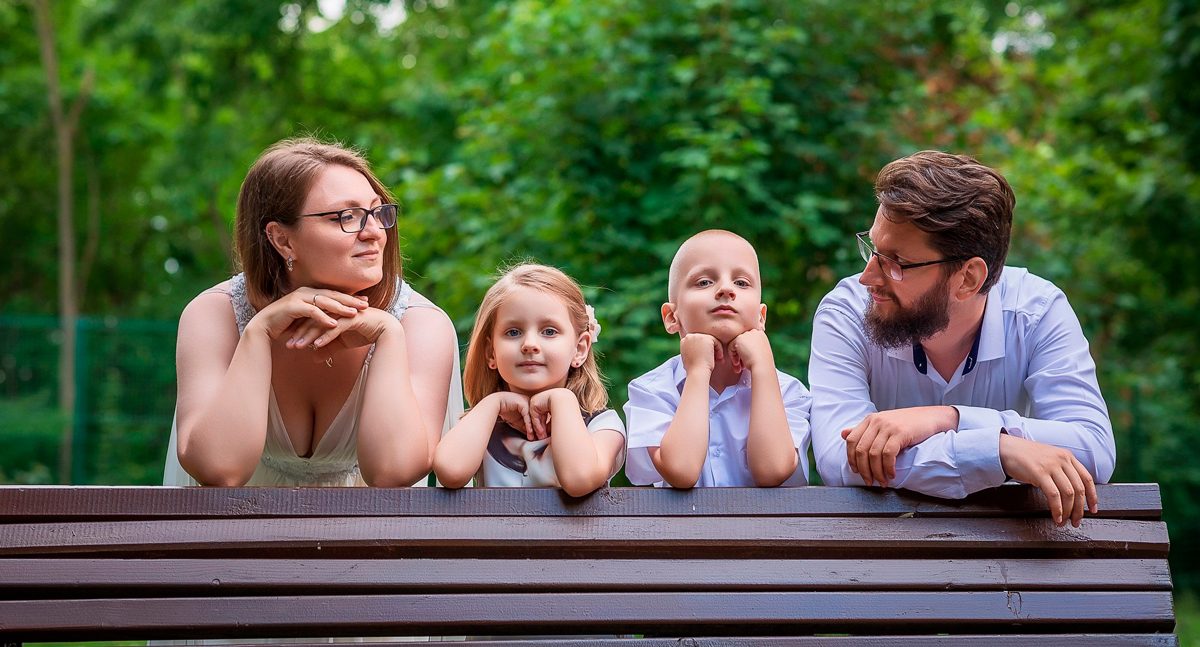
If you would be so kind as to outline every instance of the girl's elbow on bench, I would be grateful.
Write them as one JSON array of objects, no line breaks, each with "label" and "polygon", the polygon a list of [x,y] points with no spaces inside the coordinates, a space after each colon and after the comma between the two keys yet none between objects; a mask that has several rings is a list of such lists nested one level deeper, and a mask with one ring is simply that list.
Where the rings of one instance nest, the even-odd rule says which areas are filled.
[{"label": "girl's elbow on bench", "polygon": [[597,473],[595,474],[578,474],[568,477],[563,475],[559,475],[560,486],[567,495],[577,498],[585,496],[600,488],[604,484],[605,478],[601,475]]},{"label": "girl's elbow on bench", "polygon": [[439,484],[443,487],[451,489],[458,489],[466,486],[470,481],[473,475],[468,470],[460,469],[455,465],[446,464],[445,460],[439,461],[436,453],[432,467]]}]

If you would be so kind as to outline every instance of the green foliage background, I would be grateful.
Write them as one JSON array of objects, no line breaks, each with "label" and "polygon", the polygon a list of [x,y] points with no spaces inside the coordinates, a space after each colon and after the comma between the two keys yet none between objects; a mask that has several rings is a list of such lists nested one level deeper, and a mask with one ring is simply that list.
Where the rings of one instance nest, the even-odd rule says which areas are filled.
[{"label": "green foliage background", "polygon": [[[970,153],[1007,175],[1019,198],[1010,264],[1026,266],[1065,289],[1092,343],[1118,439],[1117,481],[1156,481],[1162,485],[1177,585],[1195,587],[1200,561],[1190,539],[1200,530],[1200,325],[1200,83],[1200,0],[885,0],[868,4],[823,0],[627,0],[470,2],[447,0],[316,2],[90,0],[59,3],[54,10],[65,94],[72,100],[86,67],[97,73],[76,146],[77,229],[85,251],[89,211],[100,224],[81,305],[92,322],[86,481],[145,484],[156,481],[169,424],[173,374],[170,329],[124,325],[127,320],[173,321],[191,297],[234,271],[228,240],[238,185],[259,151],[280,138],[310,132],[360,147],[403,201],[406,277],[454,317],[464,343],[479,300],[500,263],[525,257],[560,266],[585,284],[604,330],[600,345],[615,404],[624,403],[626,382],[678,351],[658,321],[670,257],[682,238],[710,226],[736,230],[757,245],[763,266],[772,337],[782,370],[806,377],[812,309],[838,278],[861,270],[850,234],[871,222],[873,173],[894,158],[928,147]],[[50,482],[61,414],[54,411],[53,334],[27,317],[56,313],[53,135],[31,11],[25,3],[0,1],[0,228],[0,372],[0,480]]]}]

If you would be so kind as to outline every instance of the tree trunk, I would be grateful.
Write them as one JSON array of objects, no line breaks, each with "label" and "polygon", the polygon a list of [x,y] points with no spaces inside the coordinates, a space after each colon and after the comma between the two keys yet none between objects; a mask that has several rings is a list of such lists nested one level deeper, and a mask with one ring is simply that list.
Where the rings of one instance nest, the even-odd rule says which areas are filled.
[{"label": "tree trunk", "polygon": [[79,310],[84,309],[85,299],[88,292],[88,283],[91,271],[97,255],[100,236],[100,215],[101,193],[99,174],[93,153],[89,150],[86,155],[87,213],[87,229],[82,257],[79,270],[79,278],[77,286]]},{"label": "tree trunk", "polygon": [[30,0],[35,16],[42,62],[47,82],[47,97],[55,133],[58,174],[58,211],[57,215],[59,274],[58,280],[61,341],[59,352],[59,408],[68,417],[63,428],[58,467],[60,483],[70,483],[73,457],[73,430],[76,395],[75,386],[75,357],[78,310],[75,281],[75,235],[73,219],[73,140],[82,110],[88,98],[93,80],[92,70],[85,71],[80,91],[68,114],[64,115],[59,83],[59,73],[51,11],[48,0]]},{"label": "tree trunk", "polygon": [[220,213],[218,206],[218,187],[213,185],[208,203],[208,209],[210,218],[218,237],[219,244],[226,258],[229,271],[236,271],[234,255],[232,249],[229,230],[225,222]]}]

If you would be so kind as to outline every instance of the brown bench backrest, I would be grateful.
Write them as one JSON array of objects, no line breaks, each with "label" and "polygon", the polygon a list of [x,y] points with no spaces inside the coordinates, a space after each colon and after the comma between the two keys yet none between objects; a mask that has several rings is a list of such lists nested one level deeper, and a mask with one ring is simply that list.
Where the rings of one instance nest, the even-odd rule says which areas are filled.
[{"label": "brown bench backrest", "polygon": [[687,492],[633,488],[606,489],[580,501],[543,489],[468,489],[0,487],[0,642],[163,638],[323,636],[645,634],[621,644],[655,646],[692,636],[777,636],[758,645],[846,644],[828,633],[879,636],[880,644],[1020,644],[999,634],[1024,633],[1018,641],[1060,644],[1175,645],[1167,535],[1156,485],[1111,485],[1099,487],[1101,512],[1077,528],[1054,526],[1040,493],[1026,486],[1003,486],[956,502],[865,488],[706,489]]}]

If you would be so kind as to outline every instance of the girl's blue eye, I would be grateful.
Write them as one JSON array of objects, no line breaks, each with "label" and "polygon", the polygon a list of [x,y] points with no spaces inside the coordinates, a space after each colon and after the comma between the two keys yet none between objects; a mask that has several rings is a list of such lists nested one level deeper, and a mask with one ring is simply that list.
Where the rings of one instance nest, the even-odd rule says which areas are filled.
[{"label": "girl's blue eye", "polygon": [[504,335],[508,337],[516,337],[521,335],[520,331],[514,328],[510,328],[504,332]]},{"label": "girl's blue eye", "polygon": [[557,334],[559,334],[558,333],[557,329],[551,328],[547,328],[543,330],[543,334],[547,336],[553,336]]}]

